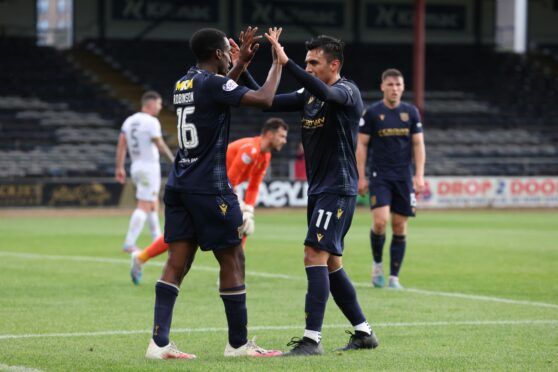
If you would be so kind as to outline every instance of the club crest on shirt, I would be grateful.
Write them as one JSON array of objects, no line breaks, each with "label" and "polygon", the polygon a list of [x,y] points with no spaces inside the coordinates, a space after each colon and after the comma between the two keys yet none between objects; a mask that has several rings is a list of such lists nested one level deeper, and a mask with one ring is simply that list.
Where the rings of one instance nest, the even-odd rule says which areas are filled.
[{"label": "club crest on shirt", "polygon": [[317,238],[319,243],[320,242],[324,236],[323,234],[319,233],[317,233]]},{"label": "club crest on shirt", "polygon": [[222,203],[218,205],[220,206],[219,207],[222,214],[224,217],[226,214],[228,209],[228,205],[226,203]]},{"label": "club crest on shirt", "polygon": [[344,211],[340,208],[338,208],[337,213],[337,219],[339,220],[341,217]]},{"label": "club crest on shirt", "polygon": [[409,121],[409,114],[406,112],[402,112],[401,111],[400,116],[401,121],[405,122]]},{"label": "club crest on shirt", "polygon": [[381,121],[384,121],[385,117],[385,115],[384,114],[380,114],[379,117]]}]

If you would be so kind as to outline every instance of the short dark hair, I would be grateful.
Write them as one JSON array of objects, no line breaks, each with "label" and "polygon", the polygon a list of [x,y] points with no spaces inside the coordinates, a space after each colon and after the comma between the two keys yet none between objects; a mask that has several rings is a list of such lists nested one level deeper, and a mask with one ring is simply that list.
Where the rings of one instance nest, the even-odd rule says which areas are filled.
[{"label": "short dark hair", "polygon": [[190,39],[190,48],[198,61],[203,62],[209,60],[216,50],[225,48],[225,41],[226,35],[223,31],[213,28],[202,28],[195,32]]},{"label": "short dark hair", "polygon": [[308,51],[319,48],[323,50],[327,57],[328,62],[330,62],[337,58],[340,62],[340,69],[342,66],[344,61],[343,52],[345,43],[338,39],[330,36],[324,35],[320,35],[310,40],[305,42],[306,50]]},{"label": "short dark hair", "polygon": [[161,95],[157,92],[152,90],[151,91],[147,91],[143,94],[141,98],[141,102],[142,106],[145,106],[146,105],[148,101],[162,99]]},{"label": "short dark hair", "polygon": [[280,128],[282,128],[287,131],[288,131],[288,125],[284,120],[280,118],[273,117],[271,118],[270,118],[263,124],[262,131],[261,130],[262,135],[270,131],[275,132]]},{"label": "short dark hair", "polygon": [[393,68],[389,68],[383,72],[381,78],[382,82],[388,77],[399,77],[403,78],[403,74],[397,69]]}]

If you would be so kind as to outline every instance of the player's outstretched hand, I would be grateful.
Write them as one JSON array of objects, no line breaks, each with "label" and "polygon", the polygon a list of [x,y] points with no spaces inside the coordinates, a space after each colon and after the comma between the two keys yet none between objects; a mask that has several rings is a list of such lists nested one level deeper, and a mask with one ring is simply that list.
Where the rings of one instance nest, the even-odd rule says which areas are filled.
[{"label": "player's outstretched hand", "polygon": [[284,50],[282,46],[279,42],[279,37],[282,32],[282,28],[273,27],[268,29],[268,32],[264,34],[267,39],[271,44],[273,48],[273,52],[272,50],[274,60],[276,59],[279,64],[283,65],[287,63],[289,59]]},{"label": "player's outstretched hand", "polygon": [[[258,42],[262,37],[261,35],[256,35],[258,28],[254,27],[248,26],[246,30],[241,32],[239,37],[240,45],[238,51],[238,61],[246,66],[250,63],[260,46]],[[232,44],[231,43],[231,48],[234,48]]]},{"label": "player's outstretched hand", "polygon": [[231,38],[229,38],[229,42],[231,46],[231,52],[230,50],[231,60],[231,61],[234,66],[238,61],[240,56],[240,48],[236,42]]}]

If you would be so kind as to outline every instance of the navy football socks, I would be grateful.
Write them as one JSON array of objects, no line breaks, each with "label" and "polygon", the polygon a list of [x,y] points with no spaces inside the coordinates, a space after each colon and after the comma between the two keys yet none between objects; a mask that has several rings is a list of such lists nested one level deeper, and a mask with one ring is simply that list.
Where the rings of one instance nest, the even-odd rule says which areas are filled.
[{"label": "navy football socks", "polygon": [[155,303],[154,319],[153,338],[154,341],[160,348],[169,344],[169,335],[173,312],[174,305],[179,292],[179,289],[175,286],[158,280],[155,287],[156,296]]},{"label": "navy football socks", "polygon": [[370,238],[373,258],[374,262],[378,263],[382,263],[383,249],[385,242],[386,237],[385,234],[377,235],[372,229],[370,232]]},{"label": "navy football socks", "polygon": [[308,284],[305,304],[306,320],[306,330],[321,332],[324,316],[326,306],[329,295],[329,288],[330,286],[327,266],[309,266],[305,268],[308,280]]},{"label": "navy football socks", "polygon": [[403,260],[405,254],[406,246],[406,242],[405,235],[393,235],[390,248],[391,261],[390,262],[390,276],[398,276]]},{"label": "navy football socks", "polygon": [[329,274],[330,286],[330,290],[335,302],[353,326],[365,322],[366,319],[358,302],[355,289],[344,269],[342,267],[339,269]]},{"label": "navy football socks", "polygon": [[245,285],[240,286],[231,288],[220,289],[220,296],[224,304],[228,327],[228,333],[229,343],[234,349],[247,344],[247,318],[246,295]]}]

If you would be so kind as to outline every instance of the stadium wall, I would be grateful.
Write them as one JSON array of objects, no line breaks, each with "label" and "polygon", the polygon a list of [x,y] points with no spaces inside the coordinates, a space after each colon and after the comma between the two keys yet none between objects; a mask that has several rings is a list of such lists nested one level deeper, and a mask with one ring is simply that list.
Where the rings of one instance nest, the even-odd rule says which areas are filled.
[{"label": "stadium wall", "polygon": [[[558,207],[558,177],[427,177],[426,182],[426,190],[418,199],[418,207],[424,209],[449,208],[485,208]],[[23,181],[0,184],[0,207],[132,207],[135,203],[135,194],[133,184],[129,181],[123,186],[110,179],[70,179],[68,180]],[[273,180],[262,183],[258,198],[258,206],[271,208],[280,207],[306,207],[308,186],[305,181]],[[236,191],[242,199],[247,185],[245,183],[238,186]],[[368,197],[359,197],[358,204],[368,205]],[[162,195],[165,181],[161,190]]]},{"label": "stadium wall", "polygon": [[[361,1],[329,0],[280,0],[272,2],[248,0],[193,0],[186,2],[176,0],[106,0],[103,15],[104,31],[106,38],[131,39],[140,36],[147,39],[186,40],[199,27],[216,27],[234,34],[248,25],[266,28],[271,25],[281,25],[287,30],[282,37],[284,41],[303,41],[315,33],[331,34],[350,42],[356,40],[377,43],[413,43],[413,0],[365,0]],[[427,39],[429,43],[472,43],[476,41],[474,0],[440,0],[427,5]],[[77,42],[89,38],[98,38],[100,34],[97,0],[80,0],[75,7],[75,38]],[[482,42],[494,43],[494,1],[482,1],[480,27]]]},{"label": "stadium wall", "polygon": [[[273,2],[246,0],[190,0],[186,2],[178,0],[106,0],[104,10],[105,38],[134,38],[139,36],[149,39],[185,40],[195,30],[201,27],[217,27],[235,34],[247,24],[266,26],[273,24],[285,26],[289,30],[283,36],[286,41],[306,40],[312,31],[333,34],[349,42],[354,41],[355,30],[361,42],[388,43],[412,42],[411,11],[414,0],[363,0],[359,1],[329,0],[308,0],[304,1],[278,0]],[[427,2],[427,43],[474,43],[475,39],[474,23],[479,21],[480,42],[494,44],[495,23],[495,0],[480,1],[472,0],[433,0]],[[0,35],[36,37],[36,0],[0,0]],[[528,36],[530,44],[558,44],[558,1],[528,1]],[[98,0],[74,0],[74,36],[76,43],[90,38],[100,38]],[[292,21],[293,16],[300,17],[305,26],[294,25]],[[480,9],[474,10],[475,3],[479,4]],[[169,6],[174,6],[174,11],[168,12]]]},{"label": "stadium wall", "polygon": [[36,0],[5,0],[0,2],[0,36],[34,37],[36,36]]}]

